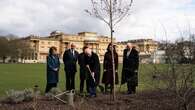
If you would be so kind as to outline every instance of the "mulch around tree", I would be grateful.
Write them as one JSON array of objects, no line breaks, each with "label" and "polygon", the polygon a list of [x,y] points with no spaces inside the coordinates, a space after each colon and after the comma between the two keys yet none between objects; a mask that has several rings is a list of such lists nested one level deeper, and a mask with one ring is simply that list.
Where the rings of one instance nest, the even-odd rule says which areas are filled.
[{"label": "mulch around tree", "polygon": [[[48,100],[47,98],[43,96],[39,97],[36,101],[19,103],[20,104],[10,104],[0,103],[0,110],[178,110],[179,100],[178,102],[177,98],[165,91],[147,91],[143,92],[131,95],[127,95],[123,93],[117,93],[116,95],[116,99],[114,102],[110,100],[110,95],[100,94],[95,98],[83,97],[81,97],[77,95],[75,96],[75,100],[74,107],[70,106],[71,105],[64,104],[56,100]],[[189,105],[189,110],[195,110],[195,101],[194,101]]]}]

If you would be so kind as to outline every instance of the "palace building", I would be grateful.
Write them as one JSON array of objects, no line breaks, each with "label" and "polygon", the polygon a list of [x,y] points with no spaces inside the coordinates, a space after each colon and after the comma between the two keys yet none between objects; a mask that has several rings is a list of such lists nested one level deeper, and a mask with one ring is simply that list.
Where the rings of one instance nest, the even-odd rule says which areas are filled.
[{"label": "palace building", "polygon": [[[25,38],[26,41],[29,42],[31,47],[33,51],[30,55],[29,53],[30,56],[24,59],[24,62],[27,63],[44,63],[46,62],[46,58],[48,54],[48,51],[51,46],[55,46],[56,47],[61,58],[62,59],[64,51],[67,49],[69,49],[71,43],[73,43],[76,45],[76,49],[79,53],[83,51],[82,50],[83,46],[88,45],[90,46],[95,53],[97,53],[101,62],[103,61],[103,58],[106,51],[108,45],[111,41],[111,38],[107,36],[98,35],[97,33],[93,32],[81,32],[76,35],[68,34],[62,33],[64,32],[54,31],[49,36],[45,37],[41,37],[33,35],[31,35]],[[117,51],[119,55],[119,62],[122,62],[123,50],[125,49],[126,45],[126,43],[130,42],[134,44],[138,49],[140,52],[140,56],[146,56],[150,55],[156,51],[158,46],[158,44],[157,42],[152,40],[153,39],[147,39],[131,40],[123,42],[117,42],[115,38],[114,37],[113,41],[117,46]]]},{"label": "palace building", "polygon": [[158,42],[151,39],[137,39],[135,40],[131,40],[120,42],[118,42],[118,44],[122,44],[124,45],[130,42],[131,43],[135,45],[139,51],[140,58],[140,62],[143,63],[147,63],[151,61],[149,61],[152,54],[153,55],[158,49]]}]

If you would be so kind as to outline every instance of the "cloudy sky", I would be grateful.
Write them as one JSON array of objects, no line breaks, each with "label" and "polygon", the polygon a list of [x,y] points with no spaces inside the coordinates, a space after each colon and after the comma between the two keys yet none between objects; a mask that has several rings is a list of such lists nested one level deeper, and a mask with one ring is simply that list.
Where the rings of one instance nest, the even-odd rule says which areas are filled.
[{"label": "cloudy sky", "polygon": [[[109,31],[105,24],[101,21],[89,15],[83,11],[90,8],[90,0],[0,0],[0,35],[13,34],[23,37],[28,35],[33,34],[41,36],[47,36],[51,31],[56,30],[62,31],[65,33],[75,34],[82,31],[88,31],[97,32],[104,35],[109,35]],[[182,32],[184,36],[187,33],[195,31],[195,0],[135,0],[131,11],[131,15],[127,18],[122,21],[115,29],[114,35],[119,41],[131,39],[146,38],[152,38],[158,40],[174,40],[181,36]]]}]

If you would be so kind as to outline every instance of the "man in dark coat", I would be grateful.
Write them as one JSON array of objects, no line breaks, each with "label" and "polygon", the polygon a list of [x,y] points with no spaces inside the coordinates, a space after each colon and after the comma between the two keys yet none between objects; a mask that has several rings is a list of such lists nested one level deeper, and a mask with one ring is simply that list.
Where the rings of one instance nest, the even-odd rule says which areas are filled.
[{"label": "man in dark coat", "polygon": [[129,94],[135,93],[136,92],[136,88],[138,85],[138,75],[139,59],[139,52],[133,47],[131,43],[129,43],[128,42],[127,47],[124,51],[123,56],[123,62],[122,77],[121,84],[127,83],[128,93]]},{"label": "man in dark coat", "polygon": [[48,93],[52,88],[57,87],[57,84],[59,80],[59,75],[60,63],[59,58],[57,54],[57,48],[55,47],[51,47],[49,50],[49,55],[47,57],[47,83],[45,93]]},{"label": "man in dark coat", "polygon": [[91,97],[95,97],[96,95],[96,86],[100,85],[99,84],[100,76],[100,64],[99,59],[97,54],[93,52],[92,51],[89,47],[85,46],[87,47],[84,47],[85,57],[85,64],[87,68],[87,86],[89,87],[89,91],[88,92]]},{"label": "man in dark coat", "polygon": [[71,44],[71,48],[65,51],[63,57],[63,61],[65,66],[66,80],[66,90],[71,90],[75,89],[75,75],[77,71],[77,65],[76,67],[77,63],[78,55],[79,54],[75,49],[76,45],[75,47],[75,44]]},{"label": "man in dark coat", "polygon": [[[107,51],[104,56],[103,67],[104,67],[103,71],[104,70],[102,81],[103,84],[104,82],[105,86],[105,93],[109,92],[106,90],[108,90],[108,86],[110,86],[110,93],[112,93],[113,87],[113,70],[112,57],[112,53],[111,55],[112,48],[111,43],[110,43],[107,48]],[[114,55],[115,69],[115,84],[118,84],[118,55],[116,51],[115,46],[113,46],[114,51]]]},{"label": "man in dark coat", "polygon": [[[85,58],[84,49],[83,47],[83,52],[79,54],[78,59],[78,63],[80,67],[80,93],[82,94],[83,93],[84,85],[84,84],[86,80],[86,73],[87,75],[86,70],[87,69],[85,63]],[[88,87],[86,87],[87,91],[89,91]]]}]

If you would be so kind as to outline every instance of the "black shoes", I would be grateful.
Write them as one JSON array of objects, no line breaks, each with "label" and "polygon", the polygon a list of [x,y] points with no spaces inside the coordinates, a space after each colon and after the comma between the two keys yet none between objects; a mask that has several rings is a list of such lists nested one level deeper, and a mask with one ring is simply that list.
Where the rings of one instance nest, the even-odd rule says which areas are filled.
[{"label": "black shoes", "polygon": [[137,93],[134,91],[128,91],[127,94],[129,95]]},{"label": "black shoes", "polygon": [[99,88],[102,93],[104,92],[104,87],[100,85],[98,85]]}]

